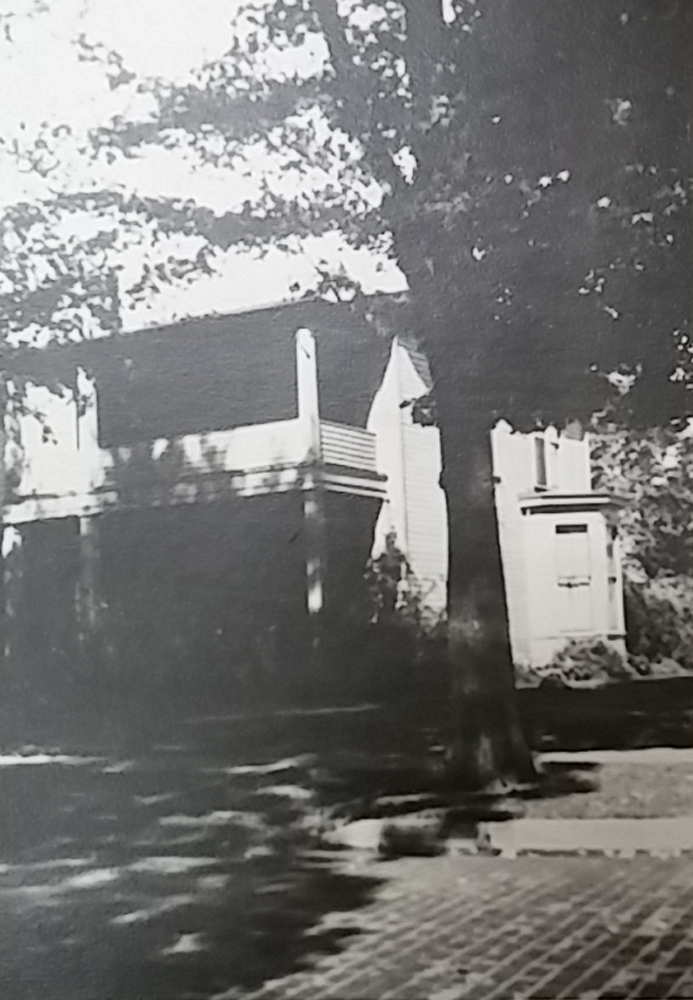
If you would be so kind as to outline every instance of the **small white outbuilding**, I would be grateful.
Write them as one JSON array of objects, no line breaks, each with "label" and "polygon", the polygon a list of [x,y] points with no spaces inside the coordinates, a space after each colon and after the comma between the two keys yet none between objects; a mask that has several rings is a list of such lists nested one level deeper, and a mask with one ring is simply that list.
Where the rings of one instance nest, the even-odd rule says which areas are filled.
[{"label": "small white outbuilding", "polygon": [[[492,432],[496,501],[514,661],[540,668],[572,640],[601,640],[625,653],[623,586],[618,539],[610,497],[592,490],[589,438],[575,425],[560,432],[552,427],[532,433],[516,433],[503,421]],[[367,427],[376,437],[377,471],[387,478],[386,496],[375,531],[374,556],[383,551],[388,537],[396,539],[433,619],[445,613],[448,547],[446,503],[440,480],[442,464],[439,430],[414,423],[411,402],[431,392],[432,381],[424,356],[406,340],[395,337],[384,376],[371,408]]]}]

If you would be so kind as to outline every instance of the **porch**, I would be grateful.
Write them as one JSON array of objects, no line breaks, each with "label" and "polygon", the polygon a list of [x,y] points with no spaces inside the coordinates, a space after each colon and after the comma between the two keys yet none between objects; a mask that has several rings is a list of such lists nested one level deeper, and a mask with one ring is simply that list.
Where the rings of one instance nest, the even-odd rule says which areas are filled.
[{"label": "porch", "polygon": [[292,494],[291,533],[302,537],[304,607],[313,621],[323,611],[327,560],[328,495],[359,498],[368,505],[378,504],[386,494],[386,478],[377,472],[375,435],[364,428],[321,419],[317,349],[314,335],[305,328],[297,333],[295,346],[296,416],[207,432],[155,438],[117,447],[103,447],[99,432],[99,386],[82,370],[77,373],[77,394],[53,395],[45,423],[53,421],[58,430],[51,440],[29,423],[7,470],[5,500],[2,513],[5,601],[16,605],[16,576],[21,575],[22,547],[28,530],[37,522],[73,522],[68,532],[77,536],[79,566],[76,599],[81,634],[87,635],[95,628],[103,604],[102,527],[113,517],[162,513],[173,508],[213,504],[244,519],[238,512],[255,498]]}]

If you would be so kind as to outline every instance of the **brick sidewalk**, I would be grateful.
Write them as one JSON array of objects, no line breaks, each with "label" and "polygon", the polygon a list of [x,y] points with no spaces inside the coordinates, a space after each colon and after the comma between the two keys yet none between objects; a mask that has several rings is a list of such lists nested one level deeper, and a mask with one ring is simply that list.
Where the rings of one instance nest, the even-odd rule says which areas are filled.
[{"label": "brick sidewalk", "polygon": [[641,857],[629,861],[590,857],[500,858],[446,856],[436,859],[404,859],[367,868],[386,879],[371,905],[355,913],[333,914],[320,925],[354,929],[354,936],[339,955],[316,958],[313,968],[265,985],[259,992],[224,994],[252,1000],[449,1000],[509,1000],[531,998],[583,1000],[668,997],[693,998],[693,858],[660,859]]}]

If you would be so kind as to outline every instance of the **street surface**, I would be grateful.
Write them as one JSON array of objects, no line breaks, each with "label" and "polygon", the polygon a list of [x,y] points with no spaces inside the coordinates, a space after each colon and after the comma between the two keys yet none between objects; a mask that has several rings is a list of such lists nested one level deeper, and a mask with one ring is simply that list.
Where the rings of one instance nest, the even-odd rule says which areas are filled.
[{"label": "street surface", "polygon": [[[128,748],[100,745],[4,748],[0,756],[0,994],[3,1000],[317,1000],[330,997],[346,1000],[437,1000],[539,998],[693,997],[693,858],[518,857],[460,856],[378,862],[369,852],[324,850],[314,833],[326,804],[344,792],[331,787],[319,762],[337,749],[360,745],[367,758],[389,759],[398,735],[367,713],[277,718],[262,723],[224,718],[179,725],[153,742]],[[416,754],[436,737],[400,725],[409,752]]]},{"label": "street surface", "polygon": [[628,998],[693,997],[693,859],[638,858],[627,862],[589,857],[518,858],[444,857],[436,859],[404,859],[378,866],[390,879],[363,910],[327,920],[327,926],[362,927],[362,933],[338,956],[320,960],[315,970],[284,979],[252,994],[253,1000],[312,1000],[316,998],[399,1000],[524,1000],[529,997],[538,1000],[624,1000]]}]

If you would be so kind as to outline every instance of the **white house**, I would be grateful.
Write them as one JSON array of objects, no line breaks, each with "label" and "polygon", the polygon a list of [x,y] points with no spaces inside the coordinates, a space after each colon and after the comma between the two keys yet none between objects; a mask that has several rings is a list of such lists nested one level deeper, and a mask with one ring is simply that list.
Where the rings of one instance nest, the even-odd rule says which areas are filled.
[{"label": "white house", "polygon": [[375,556],[384,550],[387,536],[394,536],[396,545],[405,554],[411,571],[420,589],[420,597],[435,619],[443,613],[446,605],[448,542],[446,502],[440,483],[442,466],[439,430],[433,426],[422,426],[414,422],[411,403],[429,393],[432,386],[429,368],[424,356],[409,344],[396,337],[393,341],[388,364],[369,413],[367,428],[375,435],[377,470],[386,477],[387,489],[376,527],[373,552]]},{"label": "white house", "polygon": [[[438,428],[414,423],[411,404],[432,390],[427,360],[404,335],[387,339],[359,326],[348,311],[311,305],[207,321],[74,349],[77,395],[34,388],[29,403],[44,414],[50,433],[32,416],[20,418],[4,449],[3,553],[14,562],[37,521],[64,527],[64,549],[76,546],[76,608],[83,629],[95,623],[109,575],[101,561],[114,566],[124,537],[119,526],[149,510],[145,539],[168,523],[163,512],[214,505],[228,545],[236,551],[250,535],[242,526],[245,517],[272,496],[277,539],[290,523],[301,544],[290,548],[298,567],[277,590],[277,601],[303,606],[312,620],[322,617],[324,606],[339,606],[340,579],[358,581],[367,555],[360,547],[375,520],[373,555],[394,535],[433,619],[445,612],[448,546],[446,501],[440,485],[441,452]],[[624,648],[624,622],[621,572],[616,531],[606,516],[610,498],[592,492],[588,439],[573,430],[516,434],[503,422],[492,433],[497,508],[513,650],[516,661],[541,667],[570,640],[598,638]],[[185,592],[185,558],[173,542],[168,577],[179,574]],[[229,607],[252,589],[242,584],[225,599]],[[189,370],[185,346],[194,340],[196,370]],[[238,564],[246,581],[249,570],[229,549],[227,565]],[[13,601],[13,573],[6,569],[6,599]],[[227,568],[219,568],[218,586],[230,587]],[[139,549],[133,554],[136,569],[146,559]],[[86,377],[82,362],[100,375]],[[273,551],[290,552],[280,540]],[[266,582],[258,590],[270,598]]]},{"label": "white house", "polygon": [[[624,652],[625,637],[622,580],[617,533],[612,519],[607,517],[611,498],[592,491],[589,438],[575,426],[560,433],[554,428],[530,434],[516,433],[503,421],[492,432],[496,499],[512,647],[516,662],[542,667],[571,640],[600,639]],[[439,430],[414,424],[410,402],[430,392],[433,383],[424,357],[407,341],[394,338],[389,363],[369,414],[368,427],[376,436],[377,470],[387,479],[387,491],[376,529],[374,553],[383,551],[386,537],[393,534],[408,562],[434,617],[445,611],[447,571],[447,516],[444,494],[440,486],[441,454]]]},{"label": "white house", "polygon": [[589,438],[576,426],[566,428],[561,434],[553,427],[530,434],[516,434],[504,421],[497,426],[492,435],[500,542],[504,569],[512,645],[516,661],[539,667],[545,664],[571,640],[601,639],[625,653],[625,629],[622,574],[616,525],[607,515],[613,503],[609,497],[592,490]]}]

